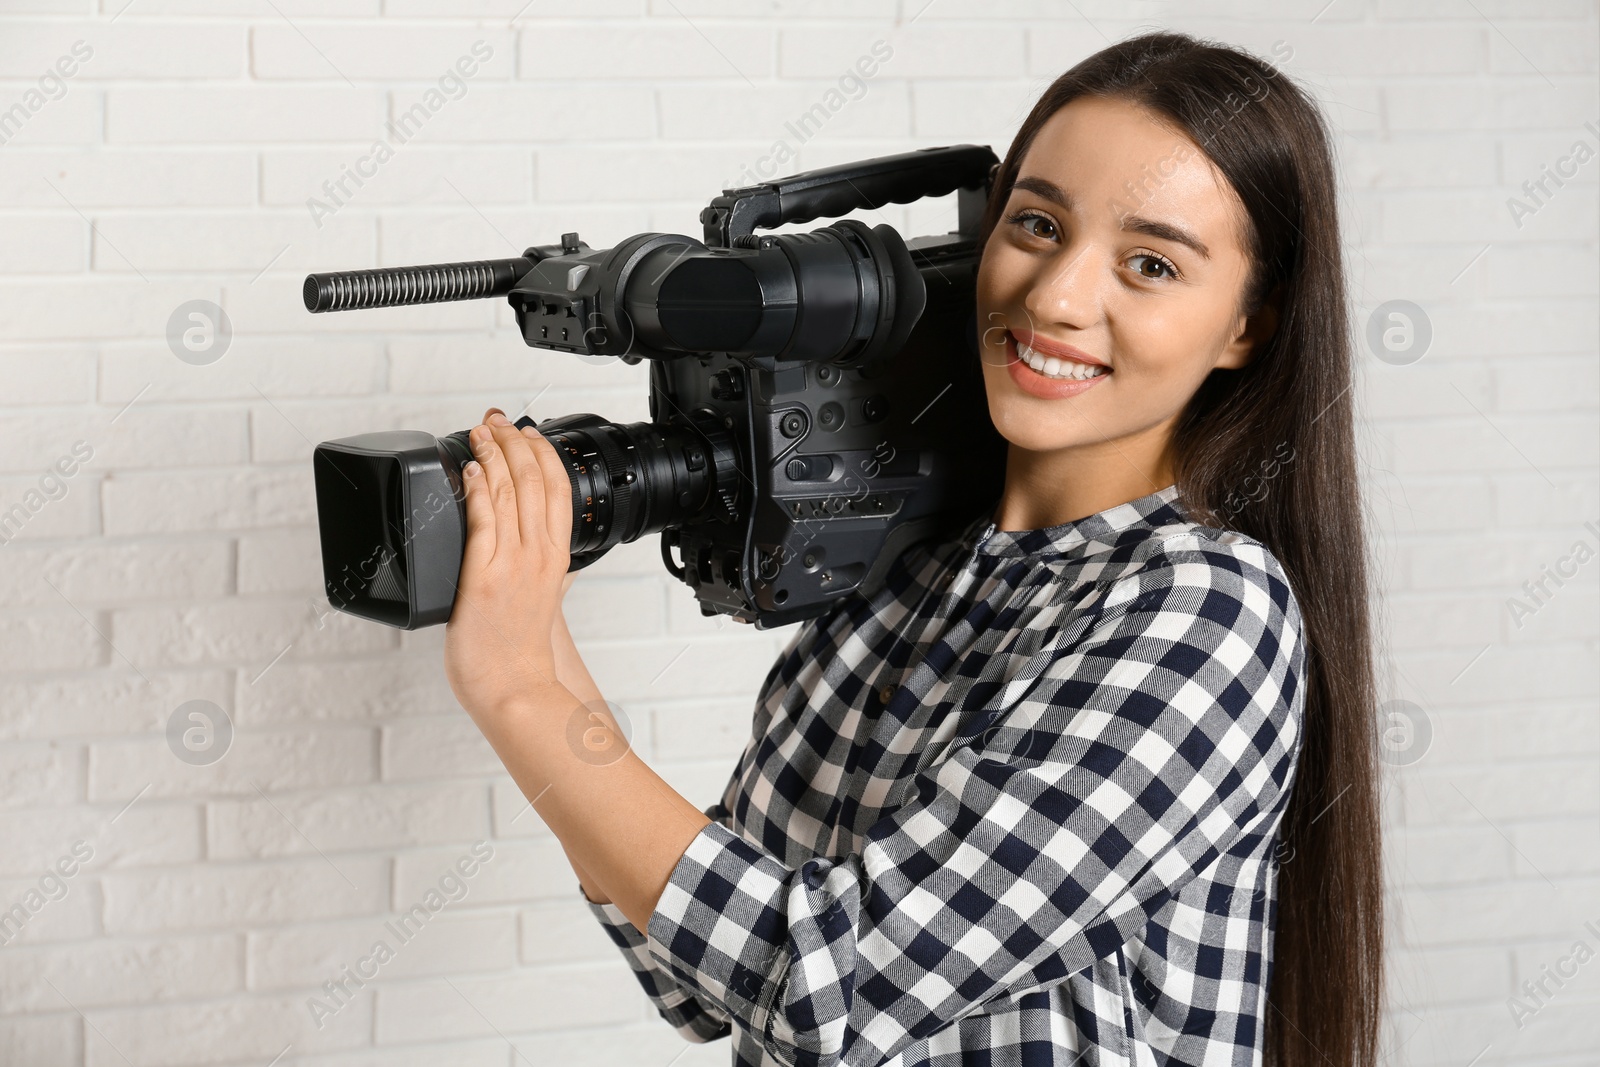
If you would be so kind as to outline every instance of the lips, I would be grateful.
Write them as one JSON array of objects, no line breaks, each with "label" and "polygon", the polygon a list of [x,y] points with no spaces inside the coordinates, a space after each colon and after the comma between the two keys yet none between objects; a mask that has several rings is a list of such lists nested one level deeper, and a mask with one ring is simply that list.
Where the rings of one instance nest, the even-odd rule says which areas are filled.
[{"label": "lips", "polygon": [[1029,331],[1008,332],[1006,336],[1006,349],[1011,358],[1006,362],[1007,371],[1013,382],[1024,392],[1043,399],[1061,399],[1078,395],[1111,376],[1112,370],[1108,365],[1071,346],[1041,338]]}]

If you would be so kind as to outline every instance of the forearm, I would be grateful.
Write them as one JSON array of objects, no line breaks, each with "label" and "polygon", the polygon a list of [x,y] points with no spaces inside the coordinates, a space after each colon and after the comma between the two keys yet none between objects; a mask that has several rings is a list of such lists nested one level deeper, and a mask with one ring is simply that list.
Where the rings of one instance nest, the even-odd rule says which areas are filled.
[{"label": "forearm", "polygon": [[[603,698],[582,660],[563,615],[558,613],[553,634],[558,679],[563,687],[583,702],[600,702]],[[563,850],[587,898],[596,903],[611,903],[611,899],[599,884],[573,856],[563,843]],[[567,584],[568,588],[575,574],[570,576]]]},{"label": "forearm", "polygon": [[547,690],[525,694],[514,703],[483,718],[478,724],[512,777],[559,839],[581,880],[602,891],[642,933],[646,931],[662,891],[687,847],[710,818],[670,787],[630,749],[610,763],[599,765],[569,742],[569,721],[575,711],[585,716],[573,694],[558,686]]}]

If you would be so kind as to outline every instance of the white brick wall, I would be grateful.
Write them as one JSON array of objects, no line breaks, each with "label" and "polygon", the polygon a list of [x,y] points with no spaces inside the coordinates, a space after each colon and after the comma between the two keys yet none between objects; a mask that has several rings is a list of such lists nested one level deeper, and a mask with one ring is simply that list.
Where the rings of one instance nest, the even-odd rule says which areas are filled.
[{"label": "white brick wall", "polygon": [[[1435,737],[1420,763],[1390,772],[1386,794],[1393,929],[1390,1062],[1415,1066],[1600,1063],[1600,962],[1533,999],[1519,986],[1557,972],[1580,940],[1600,952],[1600,584],[1592,561],[1519,627],[1506,603],[1581,540],[1596,545],[1600,258],[1598,159],[1517,228],[1505,203],[1580,140],[1597,148],[1597,0],[1198,0],[1180,5],[1121,0],[533,0],[0,0],[0,115],[84,41],[66,88],[0,136],[0,510],[17,502],[81,439],[92,456],[0,553],[0,909],[22,900],[78,841],[93,852],[0,951],[0,1063],[24,1065],[395,1065],[725,1064],[726,1044],[688,1048],[655,1017],[580,902],[562,852],[453,701],[440,671],[441,630],[405,634],[322,612],[309,461],[313,441],[384,427],[463,428],[490,403],[646,418],[643,368],[602,370],[520,345],[506,311],[483,302],[310,319],[298,299],[305,271],[495,256],[578,229],[597,248],[641,229],[696,230],[695,212],[879,39],[894,54],[788,170],[957,140],[1004,146],[1040,87],[1080,57],[1144,26],[1167,25],[1257,48],[1292,47],[1285,69],[1318,92],[1337,131],[1357,324],[1385,300],[1415,300],[1432,319],[1433,348],[1413,367],[1362,361],[1363,446],[1385,598],[1384,695],[1421,705]],[[751,697],[788,631],[761,633],[700,616],[689,592],[665,576],[652,540],[613,551],[570,594],[570,623],[603,690],[630,713],[638,749],[696,804],[715,798],[748,730]],[[454,901],[321,1028],[306,1006],[481,839],[494,849]],[[404,145],[320,224],[307,208],[476,45],[482,63]],[[236,332],[225,358],[202,368],[175,360],[163,339],[170,312],[195,297],[222,302]],[[198,698],[226,708],[236,733],[222,761],[195,767],[173,758],[164,731],[177,706]],[[884,212],[911,233],[950,228],[945,201]],[[1517,1022],[1511,997],[1539,1010]]]}]

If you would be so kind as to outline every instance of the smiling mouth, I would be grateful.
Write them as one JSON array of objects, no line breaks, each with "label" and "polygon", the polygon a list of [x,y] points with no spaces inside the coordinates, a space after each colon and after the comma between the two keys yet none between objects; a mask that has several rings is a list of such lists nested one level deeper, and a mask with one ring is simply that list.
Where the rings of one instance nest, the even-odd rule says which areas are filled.
[{"label": "smiling mouth", "polygon": [[1020,359],[1041,376],[1056,380],[1089,380],[1109,373],[1108,367],[1041,355],[1013,335],[1017,352]]}]

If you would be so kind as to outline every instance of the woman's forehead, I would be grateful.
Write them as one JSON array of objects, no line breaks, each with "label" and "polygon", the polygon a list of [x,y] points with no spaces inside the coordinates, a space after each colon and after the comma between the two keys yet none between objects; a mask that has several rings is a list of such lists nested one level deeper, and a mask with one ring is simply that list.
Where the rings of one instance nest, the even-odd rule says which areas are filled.
[{"label": "woman's forehead", "polygon": [[1114,218],[1131,213],[1171,218],[1203,237],[1212,248],[1228,243],[1238,250],[1237,233],[1245,211],[1234,190],[1197,143],[1167,119],[1136,103],[1116,98],[1091,96],[1078,98],[1057,111],[1040,128],[1020,163],[1019,177],[1044,178],[1066,193],[1075,211],[1088,215],[1105,214]]}]

